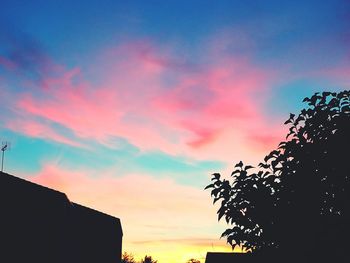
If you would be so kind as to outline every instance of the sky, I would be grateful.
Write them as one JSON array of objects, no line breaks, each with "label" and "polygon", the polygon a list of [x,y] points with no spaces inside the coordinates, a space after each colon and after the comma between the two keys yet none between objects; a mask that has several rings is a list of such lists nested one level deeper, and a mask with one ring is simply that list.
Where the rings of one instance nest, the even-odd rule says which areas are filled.
[{"label": "sky", "polygon": [[192,257],[203,260],[207,251],[231,251],[230,247],[218,238],[227,226],[217,222],[216,207],[212,205],[209,191],[203,191],[214,171],[228,175],[235,164],[241,160],[248,164],[256,165],[285,138],[287,129],[283,124],[291,112],[297,113],[303,108],[302,99],[318,91],[338,91],[350,88],[350,2],[337,0],[313,1],[196,1],[134,1],[38,1],[2,0],[0,13],[0,141],[11,141],[11,150],[5,154],[5,171],[25,179],[65,192],[71,200],[120,218],[124,233],[122,250],[134,254],[137,259],[150,254],[161,263],[181,263]]}]

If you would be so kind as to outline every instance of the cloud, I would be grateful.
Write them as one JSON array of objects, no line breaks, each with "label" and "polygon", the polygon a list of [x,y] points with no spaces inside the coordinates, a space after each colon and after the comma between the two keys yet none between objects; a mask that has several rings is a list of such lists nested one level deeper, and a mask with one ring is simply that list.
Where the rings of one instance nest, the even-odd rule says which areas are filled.
[{"label": "cloud", "polygon": [[0,40],[2,44],[0,54],[0,69],[3,68],[9,73],[14,73],[18,77],[22,78],[24,77],[36,83],[50,74],[54,71],[61,70],[61,69],[48,54],[45,49],[36,39],[16,28],[11,28],[6,25],[8,27],[0,26],[1,33]]},{"label": "cloud", "polygon": [[[23,93],[18,96],[13,108],[13,112],[20,112],[26,118],[16,120],[16,124],[7,123],[8,128],[25,134],[72,145],[74,141],[79,142],[94,140],[107,146],[112,138],[120,137],[125,139],[142,150],[158,150],[171,154],[183,154],[198,158],[207,158],[206,148],[224,148],[226,144],[222,139],[227,130],[233,131],[233,137],[257,138],[255,129],[262,130],[277,138],[279,134],[272,119],[266,118],[262,112],[265,98],[270,91],[269,86],[274,78],[274,72],[257,67],[249,59],[225,53],[221,48],[207,47],[209,62],[202,65],[190,62],[184,57],[177,57],[174,51],[159,44],[148,41],[136,41],[132,43],[123,44],[103,52],[96,61],[91,61],[89,72],[95,72],[95,76],[87,78],[79,68],[64,70],[64,66],[51,67],[53,73],[45,75],[40,82],[40,89]],[[37,132],[22,127],[38,127],[42,130],[47,129],[49,133]],[[63,133],[57,126],[61,126],[71,132]],[[211,157],[221,154],[220,151],[212,152]]]},{"label": "cloud", "polygon": [[85,148],[85,146],[76,141],[74,141],[65,136],[61,134],[50,126],[45,124],[45,121],[42,122],[33,120],[25,119],[16,119],[12,120],[10,119],[7,123],[7,128],[11,129],[26,135],[30,137],[36,138],[47,139],[60,143],[69,145],[74,147]]},{"label": "cloud", "polygon": [[93,138],[97,140],[102,140],[107,136],[111,134],[111,132],[116,126],[118,119],[118,102],[115,94],[111,91],[104,89],[91,89],[87,83],[80,83],[76,85],[73,82],[75,76],[80,73],[77,68],[67,72],[59,78],[47,78],[43,80],[42,84],[45,89],[39,94],[42,95],[37,97],[28,93],[20,97],[16,104],[16,108],[25,115],[33,117],[39,117],[44,120],[49,121],[45,124],[54,123],[59,124],[72,130],[75,134],[77,138]]},{"label": "cloud", "polygon": [[211,65],[207,70],[198,74],[183,77],[178,85],[158,98],[157,105],[160,111],[166,111],[169,115],[169,119],[175,120],[172,124],[191,132],[192,137],[187,140],[188,145],[197,148],[214,141],[224,129],[235,126],[248,132],[250,123],[258,121],[262,123],[265,121],[265,117],[260,113],[262,109],[261,100],[261,96],[268,91],[268,85],[271,77],[269,72],[256,68],[248,62],[238,58],[233,57],[225,58],[219,57],[215,65]]}]

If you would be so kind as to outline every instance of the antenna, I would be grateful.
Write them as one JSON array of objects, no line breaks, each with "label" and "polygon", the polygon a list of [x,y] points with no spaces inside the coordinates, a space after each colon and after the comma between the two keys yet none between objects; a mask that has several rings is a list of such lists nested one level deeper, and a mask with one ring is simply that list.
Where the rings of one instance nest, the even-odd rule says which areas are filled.
[{"label": "antenna", "polygon": [[1,172],[3,172],[4,162],[4,155],[6,150],[10,150],[11,146],[10,142],[4,141],[6,142],[2,142],[1,150],[2,152],[2,157],[1,168]]}]

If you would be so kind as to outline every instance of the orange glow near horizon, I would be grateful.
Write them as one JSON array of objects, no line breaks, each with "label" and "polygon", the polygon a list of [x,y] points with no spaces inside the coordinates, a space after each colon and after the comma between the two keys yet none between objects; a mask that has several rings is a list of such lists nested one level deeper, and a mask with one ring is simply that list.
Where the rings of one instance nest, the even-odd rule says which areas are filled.
[{"label": "orange glow near horizon", "polygon": [[136,260],[139,260],[145,256],[145,255],[152,256],[153,259],[158,260],[158,263],[186,263],[188,259],[194,258],[199,260],[204,263],[207,252],[229,252],[242,253],[242,249],[237,248],[233,251],[229,245],[225,244],[225,240],[182,240],[181,239],[177,240],[152,241],[142,244],[130,244],[126,243],[125,246],[124,252],[126,252],[133,255]]},{"label": "orange glow near horizon", "polygon": [[[144,175],[131,175],[119,178],[112,178],[107,171],[104,177],[97,179],[87,171],[74,172],[65,170],[54,164],[45,167],[38,175],[31,177],[33,182],[67,193],[67,197],[71,200],[120,218],[123,230],[123,251],[133,255],[137,261],[146,255],[150,255],[160,263],[178,263],[185,262],[192,257],[204,261],[207,252],[213,251],[218,252],[232,252],[232,248],[227,244],[224,238],[220,240],[219,236],[226,226],[222,222],[218,224],[214,206],[211,205],[211,201],[208,193],[201,189],[197,190],[188,186],[181,186],[168,179],[157,179]],[[234,252],[242,252],[239,248],[235,248]],[[162,209],[157,209],[161,202],[163,205]],[[142,198],[136,195],[142,191]],[[174,237],[169,240],[169,236]]]}]

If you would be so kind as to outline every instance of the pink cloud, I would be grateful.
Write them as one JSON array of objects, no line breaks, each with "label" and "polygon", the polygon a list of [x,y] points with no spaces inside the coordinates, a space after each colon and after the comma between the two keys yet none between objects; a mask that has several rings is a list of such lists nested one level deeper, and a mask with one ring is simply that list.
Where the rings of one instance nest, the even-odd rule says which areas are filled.
[{"label": "pink cloud", "polygon": [[165,112],[169,115],[168,119],[175,120],[168,125],[178,126],[192,133],[191,137],[187,139],[186,143],[190,146],[198,149],[207,144],[214,143],[220,135],[222,131],[231,127],[235,127],[238,131],[247,133],[248,137],[252,126],[261,125],[261,129],[267,130],[275,136],[280,134],[275,132],[275,125],[266,125],[267,119],[262,113],[264,98],[269,91],[268,87],[272,81],[273,73],[252,66],[248,61],[231,57],[229,58],[225,57],[218,61],[204,72],[194,75],[185,75],[178,85],[168,91],[162,96],[158,97],[155,103],[159,110]]},{"label": "pink cloud", "polygon": [[186,120],[181,123],[181,126],[195,134],[195,138],[190,141],[187,142],[187,145],[196,149],[197,149],[214,141],[217,136],[218,136],[220,132],[219,130],[212,127],[206,127],[201,124],[196,124],[195,122],[191,122]]},{"label": "pink cloud", "polygon": [[253,133],[248,136],[246,142],[248,147],[254,147],[263,151],[267,154],[271,151],[276,148],[283,138],[282,134],[286,134],[285,129],[284,131],[281,127],[275,134],[265,134],[261,131],[257,131],[255,134]]},{"label": "pink cloud", "polygon": [[18,108],[23,110],[29,115],[43,118],[52,122],[60,124],[74,131],[77,137],[87,138],[92,137],[96,139],[101,139],[115,127],[114,123],[118,120],[118,112],[112,110],[111,106],[117,107],[117,101],[111,92],[106,93],[104,89],[99,89],[92,92],[86,90],[82,87],[76,87],[68,85],[61,89],[51,90],[46,94],[49,95],[47,99],[40,100],[31,96],[24,96],[18,101],[17,106]]},{"label": "pink cloud", "polygon": [[[68,71],[59,78],[47,78],[43,80],[40,94],[32,94],[28,93],[21,96],[15,104],[15,110],[26,117],[16,120],[16,123],[11,122],[7,123],[8,128],[22,132],[29,136],[50,138],[56,141],[63,142],[64,134],[59,134],[61,131],[54,131],[53,124],[58,124],[69,129],[74,132],[76,138],[92,138],[101,141],[109,135],[116,133],[118,126],[118,121],[122,113],[118,106],[117,94],[110,90],[104,88],[94,89],[90,87],[88,83],[84,82],[74,83],[74,78],[80,75],[79,69]],[[66,138],[66,142],[74,140],[75,138]],[[44,133],[45,129],[50,132]]]},{"label": "pink cloud", "polygon": [[66,144],[75,147],[84,147],[83,145],[64,136],[59,133],[52,128],[48,125],[42,124],[40,122],[29,120],[23,119],[21,120],[18,119],[14,120],[9,120],[7,123],[7,128],[8,128],[27,135],[28,136],[36,138],[42,138],[52,140],[56,142]]},{"label": "pink cloud", "polygon": [[[45,134],[45,138],[69,144],[73,141],[95,140],[106,145],[113,136],[122,137],[143,150],[156,149],[173,154],[191,154],[197,158],[203,158],[202,151],[205,147],[221,142],[220,138],[225,130],[235,129],[235,133],[245,134],[249,135],[253,126],[259,129],[268,129],[272,136],[276,135],[274,128],[266,125],[266,119],[262,112],[264,99],[274,76],[272,72],[257,67],[246,58],[232,56],[214,48],[212,52],[203,56],[212,56],[211,62],[200,66],[186,62],[186,59],[175,59],[172,51],[154,43],[141,41],[119,46],[105,52],[90,67],[89,72],[95,72],[98,81],[87,80],[79,68],[64,71],[57,65],[57,74],[52,74],[42,79],[40,91],[23,94],[16,101],[14,110],[26,116],[26,120],[23,126],[46,128],[49,132]],[[21,128],[21,120],[17,120],[17,124],[7,124],[8,127],[31,136],[44,137],[42,132],[35,132],[31,129]],[[71,131],[69,136],[56,129],[54,125],[59,125]]]}]

